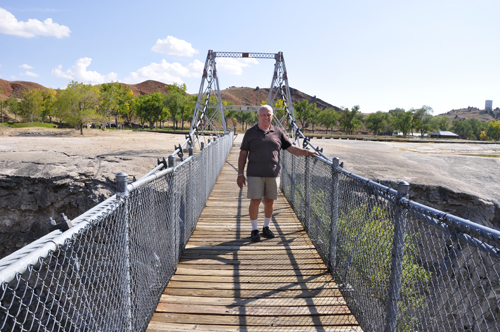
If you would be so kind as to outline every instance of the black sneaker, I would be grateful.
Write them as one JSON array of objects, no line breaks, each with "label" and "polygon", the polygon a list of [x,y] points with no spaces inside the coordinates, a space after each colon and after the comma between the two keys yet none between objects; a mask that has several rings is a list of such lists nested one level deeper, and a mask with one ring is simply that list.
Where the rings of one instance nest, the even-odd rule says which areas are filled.
[{"label": "black sneaker", "polygon": [[251,241],[254,242],[258,242],[260,241],[260,237],[259,232],[258,230],[253,230],[251,233]]},{"label": "black sneaker", "polygon": [[269,238],[274,238],[275,236],[275,234],[271,231],[269,227],[264,227],[262,233],[264,237]]}]

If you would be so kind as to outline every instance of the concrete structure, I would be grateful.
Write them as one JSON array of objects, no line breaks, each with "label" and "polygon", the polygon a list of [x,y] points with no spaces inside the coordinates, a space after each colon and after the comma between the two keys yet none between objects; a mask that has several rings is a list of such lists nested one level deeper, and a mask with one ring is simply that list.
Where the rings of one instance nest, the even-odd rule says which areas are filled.
[{"label": "concrete structure", "polygon": [[491,111],[492,109],[492,100],[486,100],[485,103],[485,110],[487,111]]}]

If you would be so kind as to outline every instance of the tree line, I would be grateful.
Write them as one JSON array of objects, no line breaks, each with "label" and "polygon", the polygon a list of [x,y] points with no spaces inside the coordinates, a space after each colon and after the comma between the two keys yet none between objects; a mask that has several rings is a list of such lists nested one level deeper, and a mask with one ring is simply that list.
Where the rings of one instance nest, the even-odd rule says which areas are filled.
[{"label": "tree line", "polygon": [[52,122],[54,117],[61,123],[76,127],[83,135],[83,128],[89,124],[100,125],[104,128],[113,125],[111,119],[114,119],[114,126],[118,127],[119,118],[125,125],[132,126],[134,121],[138,121],[142,127],[153,127],[157,124],[162,124],[167,120],[172,122],[175,130],[177,129],[179,122],[184,129],[184,122],[191,120],[197,96],[189,96],[186,92],[186,84],[165,85],[165,92],[157,92],[150,94],[146,94],[135,97],[129,86],[115,82],[98,85],[85,84],[73,81],[63,90],[50,89],[46,90],[38,89],[26,90],[22,92],[20,99],[10,98],[0,102],[2,113],[6,109],[16,116],[32,122],[36,120]]},{"label": "tree line", "polygon": [[322,126],[327,132],[337,127],[346,134],[352,134],[363,128],[370,131],[375,135],[401,135],[405,137],[417,133],[422,137],[435,131],[451,131],[463,138],[473,140],[500,140],[500,121],[482,122],[475,118],[454,120],[451,124],[449,116],[443,115],[433,116],[433,109],[428,106],[406,110],[402,108],[396,108],[386,112],[380,111],[368,114],[366,118],[360,112],[360,106],[355,106],[350,109],[342,107],[338,110],[332,109],[319,110],[315,103],[310,104],[306,99],[294,104],[295,115],[302,131],[310,127],[314,133],[315,126]]},{"label": "tree line", "polygon": [[[38,120],[52,122],[54,117],[61,123],[76,127],[83,135],[83,128],[89,124],[100,125],[104,128],[113,125],[111,119],[114,119],[114,126],[118,127],[118,120],[129,127],[138,122],[142,128],[164,127],[167,120],[175,130],[185,128],[185,123],[189,127],[195,108],[197,96],[187,95],[185,84],[165,85],[165,91],[135,96],[128,85],[113,82],[95,86],[73,81],[63,90],[47,90],[35,89],[23,91],[20,99],[12,98],[0,101],[0,108],[3,115],[4,109],[8,109],[10,113],[32,122]],[[389,135],[400,134],[404,136],[419,133],[422,137],[430,132],[451,130],[463,138],[474,140],[500,140],[500,121],[482,122],[474,118],[463,120],[456,120],[451,123],[449,117],[445,115],[433,116],[433,109],[428,106],[408,110],[397,108],[384,112],[380,111],[368,114],[366,118],[360,111],[360,106],[355,106],[350,109],[342,107],[338,109],[330,108],[322,109],[307,100],[303,100],[293,104],[297,124],[304,133],[306,129],[314,132],[318,127],[333,133],[336,128],[347,134],[354,134],[362,129],[370,131],[375,135]],[[231,121],[235,129],[239,123],[242,131],[258,121],[256,112],[232,111],[225,111],[226,127]],[[276,118],[282,118],[282,102],[277,102]],[[208,105],[216,105],[215,99],[211,98]],[[225,105],[235,104],[228,101],[221,101]]]}]

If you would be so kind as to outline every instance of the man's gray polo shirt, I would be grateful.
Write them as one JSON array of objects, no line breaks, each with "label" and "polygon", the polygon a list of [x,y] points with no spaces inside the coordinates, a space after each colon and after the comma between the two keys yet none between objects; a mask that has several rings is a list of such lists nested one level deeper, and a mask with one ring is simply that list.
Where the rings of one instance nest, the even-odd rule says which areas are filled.
[{"label": "man's gray polo shirt", "polygon": [[240,149],[243,150],[248,151],[248,159],[247,176],[264,177],[280,177],[280,149],[287,150],[292,144],[291,142],[281,129],[271,125],[268,131],[264,132],[257,124],[247,130],[244,136]]}]

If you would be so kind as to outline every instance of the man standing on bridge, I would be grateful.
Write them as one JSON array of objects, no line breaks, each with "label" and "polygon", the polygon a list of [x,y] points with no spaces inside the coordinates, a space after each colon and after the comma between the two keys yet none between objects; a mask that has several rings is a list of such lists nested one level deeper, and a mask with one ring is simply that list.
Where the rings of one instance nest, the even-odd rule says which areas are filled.
[{"label": "man standing on bridge", "polygon": [[[298,156],[317,156],[318,152],[305,149],[295,146],[281,129],[272,125],[273,110],[271,106],[265,105],[260,107],[257,113],[259,122],[255,125],[247,130],[243,138],[238,163],[238,171],[237,184],[241,190],[248,180],[247,196],[250,200],[249,211],[252,226],[251,239],[254,242],[260,241],[258,225],[258,212],[261,199],[264,203],[264,211],[265,217],[262,235],[267,238],[274,238],[275,236],[269,227],[272,216],[274,200],[278,199],[278,194],[280,170],[280,148]],[[248,157],[247,180],[243,174]]]}]

